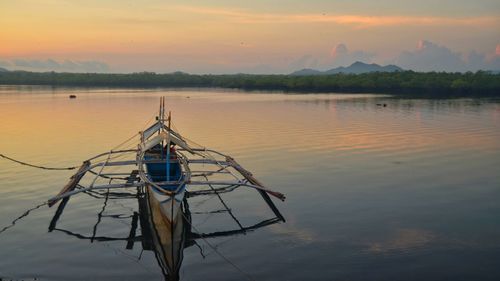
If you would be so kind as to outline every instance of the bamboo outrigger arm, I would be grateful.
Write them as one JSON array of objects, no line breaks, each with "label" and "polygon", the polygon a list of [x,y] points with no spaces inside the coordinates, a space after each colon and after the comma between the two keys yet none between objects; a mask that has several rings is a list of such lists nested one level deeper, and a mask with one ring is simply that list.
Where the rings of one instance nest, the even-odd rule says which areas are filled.
[{"label": "bamboo outrigger arm", "polygon": [[[254,188],[269,194],[283,201],[286,199],[285,195],[279,192],[274,191],[270,190],[260,183],[250,172],[245,169],[231,157],[218,151],[212,149],[202,148],[191,148],[190,151],[193,154],[202,156],[202,159],[190,159],[188,160],[190,164],[215,164],[221,167],[221,170],[227,170],[228,167],[232,167],[247,180],[250,184],[242,182],[234,183],[205,182],[205,184],[220,185],[224,185],[237,184]],[[225,158],[225,161],[222,161],[214,159],[208,159],[202,154],[203,152],[216,154],[220,156]],[[190,181],[189,184],[194,185],[201,184],[201,182]],[[217,171],[213,173],[220,173],[220,171]]]},{"label": "bamboo outrigger arm", "polygon": [[81,179],[84,175],[90,165],[90,161],[84,161],[79,169],[70,179],[70,180],[56,196],[48,200],[48,206],[51,207],[58,202],[61,198],[57,198],[67,193],[73,191],[76,186]]},{"label": "bamboo outrigger arm", "polygon": [[[163,189],[160,185],[165,184],[178,184],[181,182],[163,182],[153,183],[148,180],[142,164],[149,163],[158,163],[162,161],[154,160],[143,161],[131,160],[123,161],[105,162],[94,164],[87,160],[82,165],[74,175],[70,179],[70,180],[58,194],[48,200],[50,206],[52,206],[60,200],[82,192],[94,190],[139,187],[149,184],[153,185],[160,191],[168,195],[172,195],[176,192]],[[249,172],[236,162],[233,158],[226,156],[226,161],[220,161],[208,159],[186,159],[183,157],[179,158],[189,175],[185,177],[184,183],[190,186],[212,185],[215,186],[246,186],[271,195],[283,201],[286,197],[282,193],[270,190],[263,185]],[[75,190],[79,182],[87,172],[91,172],[96,168],[101,168],[98,173],[94,172],[96,178],[100,176],[107,175],[107,173],[102,173],[102,168],[107,167],[112,167],[115,166],[139,166],[139,174],[141,181],[137,183],[123,183],[100,185],[93,185]],[[225,166],[221,170],[215,171],[205,171],[204,175],[208,175],[218,173],[231,173],[225,170],[230,167],[234,168],[238,173],[242,175],[243,179],[228,181],[220,181],[202,180],[196,181],[190,179],[190,173],[189,163],[202,164],[216,164]],[[107,153],[103,153],[98,156],[103,156]],[[115,173],[125,175],[128,173]]]},{"label": "bamboo outrigger arm", "polygon": [[[225,157],[225,161],[204,158],[198,159],[189,159],[181,152],[179,159],[185,170],[185,175],[182,182],[165,182],[153,183],[149,181],[144,170],[144,164],[149,163],[162,163],[166,160],[139,160],[142,159],[140,150],[128,150],[112,151],[94,156],[88,160],[84,161],[79,169],[70,179],[67,185],[55,196],[48,200],[50,206],[54,205],[61,199],[66,198],[79,193],[94,190],[138,187],[146,185],[152,185],[158,190],[168,195],[174,195],[175,191],[166,190],[159,185],[164,184],[186,184],[192,186],[210,185],[219,186],[229,186],[233,185],[246,186],[271,195],[283,201],[285,200],[285,196],[281,193],[270,190],[253,177],[253,175],[239,164],[231,157],[223,154],[214,150],[192,148],[192,150],[182,149],[197,154],[201,152],[210,152]],[[138,166],[139,172],[140,182],[136,183],[127,182],[118,184],[94,185],[96,178],[108,174],[103,172],[104,167],[113,167],[116,166]],[[232,181],[191,180],[191,172],[189,164],[208,164],[217,165],[220,169],[213,171],[206,171],[200,176],[222,173],[233,174],[227,168],[233,168],[244,178],[238,178]],[[125,153],[131,152],[140,153],[135,160],[109,161],[110,154]],[[74,190],[78,186],[79,182],[87,172],[93,173],[96,177],[90,186]],[[99,162],[94,164],[89,161],[104,156],[108,156],[107,161]],[[95,168],[99,168],[99,172],[93,172]],[[128,173],[115,173],[125,175]]]},{"label": "bamboo outrigger arm", "polygon": [[227,181],[190,181],[186,184],[195,186],[196,185],[207,185],[218,186],[216,185],[231,186],[236,185],[241,186],[245,186],[259,190],[267,193],[283,201],[287,198],[282,194],[278,192],[272,191],[268,189],[263,186],[248,183],[243,181],[239,182]]},{"label": "bamboo outrigger arm", "polygon": [[55,202],[51,205],[56,204],[58,200],[66,198],[76,194],[93,190],[111,189],[126,188],[137,187],[141,187],[145,184],[141,183],[132,183],[118,184],[98,185],[79,189],[66,192],[58,195],[49,199],[48,201],[51,202]]},{"label": "bamboo outrigger arm", "polygon": [[[187,139],[171,128],[170,116],[165,120],[163,98],[159,116],[154,124],[139,133],[140,137],[140,144],[134,149],[112,150],[95,156],[85,161],[60,192],[49,200],[49,206],[53,205],[61,199],[70,197],[75,194],[94,190],[139,187],[152,187],[165,195],[174,196],[182,189],[189,186],[218,186],[222,188],[229,186],[246,186],[257,190],[278,215],[282,218],[269,197],[271,195],[283,201],[285,197],[282,193],[270,190],[266,187],[231,157],[218,151],[202,147]],[[146,170],[146,164],[168,164],[168,163],[178,162],[182,167],[182,177],[175,181],[156,182],[152,181]],[[176,144],[177,159],[170,159],[167,152],[167,159],[145,159],[146,153],[159,144],[162,148],[166,145]],[[109,167],[133,167],[137,167],[129,173],[123,171],[105,170]],[[78,184],[88,172],[96,176],[86,185]],[[98,178],[110,179],[109,184],[96,185]],[[191,171],[191,166],[202,167],[197,169],[196,174]],[[112,180],[124,180],[124,182],[110,184]],[[112,175],[126,175],[130,175],[121,179]],[[172,190],[164,186],[178,186],[176,190]],[[229,179],[221,179],[222,176],[229,177]],[[115,159],[126,156],[125,159]],[[209,178],[216,175],[221,177]],[[191,179],[196,176],[196,180]]]}]

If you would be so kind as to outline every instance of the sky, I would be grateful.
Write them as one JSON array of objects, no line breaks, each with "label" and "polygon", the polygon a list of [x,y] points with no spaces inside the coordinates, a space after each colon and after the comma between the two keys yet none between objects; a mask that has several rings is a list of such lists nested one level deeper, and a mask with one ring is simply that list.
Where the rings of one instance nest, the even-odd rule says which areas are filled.
[{"label": "sky", "polygon": [[455,71],[500,70],[500,0],[421,0],[417,1],[395,0],[274,0],[232,1],[226,0],[184,1],[152,0],[137,1],[127,0],[18,0],[14,1],[0,0],[0,67],[12,70],[88,72],[133,72],[150,71],[161,73],[177,71],[220,74],[225,73],[288,73],[304,68],[324,70],[360,61],[368,63],[391,64],[418,71]]}]

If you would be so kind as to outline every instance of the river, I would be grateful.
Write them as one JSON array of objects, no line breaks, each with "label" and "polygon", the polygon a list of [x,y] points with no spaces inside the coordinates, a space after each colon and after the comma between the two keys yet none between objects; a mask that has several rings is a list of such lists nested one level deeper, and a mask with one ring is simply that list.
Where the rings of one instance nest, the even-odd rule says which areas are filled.
[{"label": "river", "polygon": [[[386,95],[249,93],[231,90],[63,88],[28,86],[0,86],[0,154],[38,165],[65,167],[79,165],[83,160],[114,147],[143,129],[157,110],[160,96],[165,96],[175,127],[184,135],[200,144],[230,154],[268,187],[286,194],[286,202],[274,201],[286,220],[241,234],[199,239],[183,251],[183,261],[180,272],[182,280],[500,280],[500,114],[500,99],[403,99]],[[131,231],[134,213],[138,212],[138,201],[130,198],[104,200],[83,194],[71,197],[55,228],[48,229],[57,207],[37,206],[60,191],[74,171],[47,171],[20,165],[0,158],[0,231],[0,280],[162,280],[163,276],[154,253],[144,249],[138,239],[127,249],[127,238]],[[242,225],[253,225],[274,216],[258,193],[242,187],[236,192],[221,196]],[[212,212],[219,199],[214,195],[189,202],[195,229],[205,233],[238,229],[239,225],[225,212]],[[133,232],[141,237],[141,225]]]}]

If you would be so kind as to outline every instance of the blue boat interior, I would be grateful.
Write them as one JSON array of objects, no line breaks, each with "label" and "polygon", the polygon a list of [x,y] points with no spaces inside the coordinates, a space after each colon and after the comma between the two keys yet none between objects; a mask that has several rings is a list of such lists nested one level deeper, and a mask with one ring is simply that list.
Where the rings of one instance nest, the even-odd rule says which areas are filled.
[{"label": "blue boat interior", "polygon": [[[168,168],[169,170],[169,175],[167,175],[167,149],[162,147],[161,145],[156,145],[147,152],[144,157],[145,160],[165,160],[165,163],[146,163],[147,174],[153,182],[176,181],[180,181],[182,177],[182,170],[179,161],[174,161],[178,158],[175,152],[169,153],[170,159],[171,160]],[[169,190],[173,190],[177,189],[178,185],[174,184],[172,185],[160,185],[164,188]]]}]

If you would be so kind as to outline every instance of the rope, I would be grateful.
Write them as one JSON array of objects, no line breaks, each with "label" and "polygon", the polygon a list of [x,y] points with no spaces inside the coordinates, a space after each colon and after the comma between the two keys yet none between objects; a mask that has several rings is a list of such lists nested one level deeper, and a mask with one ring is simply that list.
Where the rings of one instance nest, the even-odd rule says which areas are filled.
[{"label": "rope", "polygon": [[43,169],[48,170],[72,170],[78,168],[78,166],[68,167],[48,167],[31,164],[14,159],[2,154],[0,154],[0,158],[1,157],[6,159],[20,164],[23,165],[35,168]]},{"label": "rope", "polygon": [[[231,261],[219,251],[218,251],[217,247],[211,244],[206,238],[201,235],[200,234],[200,238],[216,253],[229,264],[236,270],[240,273],[248,280],[255,280],[251,275],[244,271],[234,263]],[[181,212],[182,215],[185,221],[197,232],[201,234],[197,228],[188,220],[183,212]]]},{"label": "rope", "polygon": [[113,148],[110,150],[116,150],[130,141],[139,136],[138,135],[136,132],[135,134],[128,138],[128,139],[117,145]]},{"label": "rope", "polygon": [[10,225],[4,227],[0,230],[0,234],[4,232],[10,228],[14,226],[15,226],[16,222],[26,217],[33,211],[39,208],[48,204],[48,202],[44,202],[40,204],[27,210],[20,216],[13,220]]},{"label": "rope", "polygon": [[[219,199],[222,204],[226,209],[230,215],[242,230],[244,231],[244,229],[243,227],[237,218],[235,217],[230,209],[224,201],[220,195],[214,187],[210,184],[207,185],[215,192],[215,193]],[[206,175],[205,177],[208,182],[208,178]]]}]

